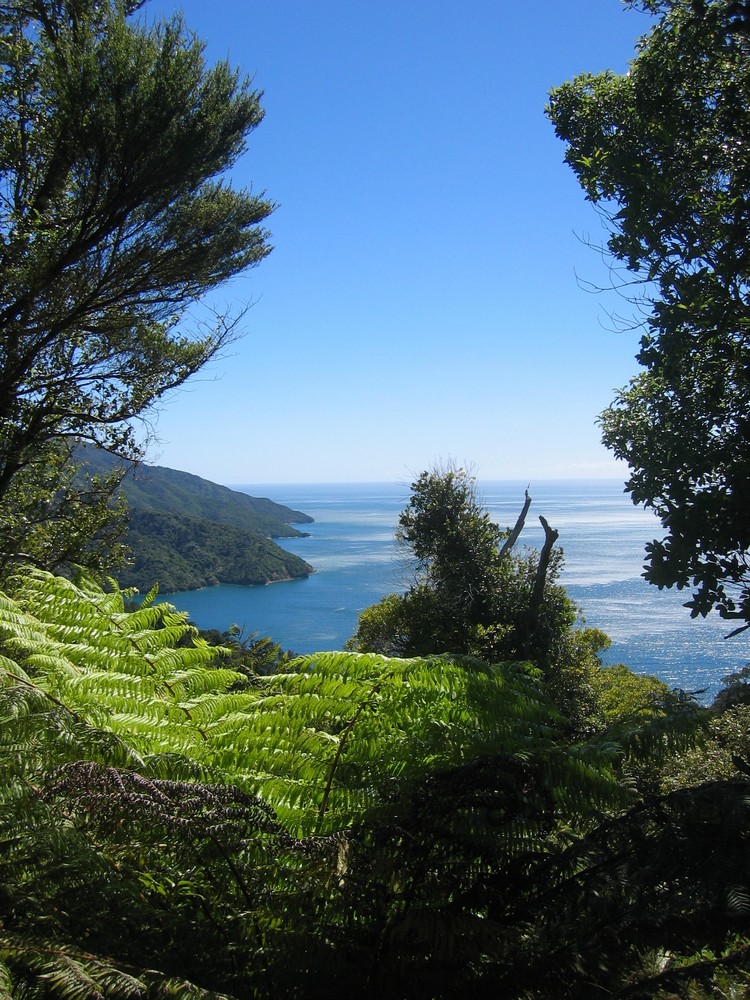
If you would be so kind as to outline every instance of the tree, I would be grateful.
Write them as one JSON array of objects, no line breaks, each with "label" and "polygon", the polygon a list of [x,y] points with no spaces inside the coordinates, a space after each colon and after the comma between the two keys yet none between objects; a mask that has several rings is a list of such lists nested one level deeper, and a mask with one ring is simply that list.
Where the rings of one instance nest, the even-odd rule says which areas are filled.
[{"label": "tree", "polygon": [[578,610],[557,581],[562,565],[562,552],[553,548],[558,534],[540,517],[546,537],[541,552],[514,550],[532,501],[528,494],[514,529],[501,530],[478,500],[476,480],[463,469],[448,468],[424,471],[412,485],[412,495],[398,522],[397,537],[414,566],[414,582],[403,595],[391,594],[362,612],[349,648],[395,656],[420,656],[441,652],[476,655],[489,662],[525,659],[534,662],[544,673],[550,693],[574,729],[587,729],[597,711],[591,685],[591,674],[599,665],[598,654],[610,641],[598,630],[578,628]]},{"label": "tree", "polygon": [[712,703],[712,709],[720,713],[739,705],[750,705],[750,663],[738,671],[721,678],[723,686],[717,693]]},{"label": "tree", "polygon": [[626,75],[582,75],[552,92],[548,112],[558,136],[567,143],[566,162],[572,167],[588,199],[599,208],[609,228],[607,248],[614,267],[624,266],[642,287],[645,327],[637,359],[643,368],[601,417],[604,443],[631,466],[627,487],[634,501],[655,509],[667,533],[647,547],[646,579],[660,587],[692,587],[691,615],[706,615],[711,609],[750,626],[750,519],[750,252],[750,151],[746,140],[750,126],[750,4],[736,0],[646,0],[637,5],[658,17]]},{"label": "tree", "polygon": [[423,589],[433,595],[441,623],[441,633],[433,634],[431,650],[442,648],[455,652],[468,652],[468,631],[474,626],[489,626],[493,619],[493,595],[497,587],[501,566],[499,552],[504,534],[478,502],[475,480],[462,469],[424,471],[413,484],[409,504],[399,517],[396,540],[415,558],[418,592]]},{"label": "tree", "polygon": [[[6,527],[21,520],[30,492],[53,521],[59,510],[57,487],[44,482],[46,464],[57,462],[72,438],[95,442],[131,460],[140,454],[132,424],[169,391],[181,385],[234,337],[240,314],[215,315],[209,326],[190,324],[190,307],[227,279],[260,261],[270,250],[262,223],[274,206],[263,197],[229,187],[221,177],[244,150],[247,137],[263,117],[258,94],[225,63],[206,68],[202,44],[188,32],[179,16],[152,26],[132,17],[143,4],[134,0],[11,0],[0,4],[0,330],[0,563],[24,551],[25,538]],[[44,565],[55,565],[59,554],[32,544],[27,556]]]},{"label": "tree", "polygon": [[379,604],[364,612],[352,643],[357,648],[385,652],[383,644],[387,642],[393,655],[421,655],[443,650],[458,653],[470,652],[477,629],[487,629],[496,623],[496,595],[504,570],[500,549],[506,535],[481,507],[474,478],[462,469],[447,468],[424,471],[412,485],[410,502],[399,517],[396,539],[405,553],[415,580],[404,596],[388,595]]}]

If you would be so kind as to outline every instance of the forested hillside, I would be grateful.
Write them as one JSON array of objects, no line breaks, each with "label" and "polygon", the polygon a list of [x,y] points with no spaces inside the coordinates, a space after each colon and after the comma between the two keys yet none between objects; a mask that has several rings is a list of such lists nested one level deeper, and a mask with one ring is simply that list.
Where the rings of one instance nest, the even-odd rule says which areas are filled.
[{"label": "forested hillside", "polygon": [[[263,584],[304,577],[314,570],[310,565],[273,542],[271,538],[302,537],[306,534],[291,525],[312,522],[312,517],[265,498],[253,497],[187,473],[158,466],[141,464],[127,468],[113,497],[123,496],[127,502],[126,530],[122,538],[131,555],[115,572],[123,586],[134,586],[147,593],[156,582],[163,593],[194,589],[219,583]],[[101,449],[79,445],[74,454],[81,478],[95,476],[108,477],[123,469],[121,461]]]},{"label": "forested hillside", "polygon": [[135,508],[128,512],[128,528],[124,539],[132,553],[131,561],[118,571],[118,577],[124,586],[134,586],[145,593],[157,582],[162,593],[194,589],[219,583],[249,584],[263,584],[305,577],[314,569],[302,559],[286,551],[269,539],[231,525],[164,511]]},{"label": "forested hillside", "polygon": [[[229,525],[270,538],[302,537],[305,533],[292,525],[312,523],[313,517],[268,499],[248,495],[188,473],[159,466],[140,463],[134,468],[128,466],[118,490],[125,496],[129,509],[145,511],[163,511]],[[82,474],[109,475],[123,464],[114,456],[100,449],[81,446],[74,455]]]}]

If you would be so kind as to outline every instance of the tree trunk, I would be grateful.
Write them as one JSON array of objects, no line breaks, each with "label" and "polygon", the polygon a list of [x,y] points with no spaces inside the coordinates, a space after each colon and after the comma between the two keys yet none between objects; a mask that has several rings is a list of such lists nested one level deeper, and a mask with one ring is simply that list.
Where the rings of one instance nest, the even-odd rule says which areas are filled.
[{"label": "tree trunk", "polygon": [[547,572],[553,547],[559,536],[559,532],[555,529],[551,529],[546,519],[540,515],[539,519],[544,530],[545,536],[545,542],[541,550],[528,611],[528,629],[526,637],[525,655],[529,656],[531,651],[533,638],[537,625],[544,594]]}]

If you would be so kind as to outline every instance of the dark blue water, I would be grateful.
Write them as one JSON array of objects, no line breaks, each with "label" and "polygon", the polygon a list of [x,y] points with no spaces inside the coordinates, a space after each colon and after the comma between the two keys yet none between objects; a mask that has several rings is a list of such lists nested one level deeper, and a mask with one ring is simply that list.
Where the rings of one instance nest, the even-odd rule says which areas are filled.
[{"label": "dark blue water", "polygon": [[[521,542],[539,547],[544,537],[537,516],[542,513],[559,533],[566,560],[563,581],[590,626],[601,628],[614,640],[605,661],[626,663],[636,671],[656,674],[671,685],[693,690],[707,687],[706,699],[719,687],[721,677],[742,667],[750,658],[747,635],[724,641],[728,625],[718,620],[692,620],[683,605],[689,593],[659,591],[641,579],[644,544],[661,531],[653,516],[633,506],[619,483],[596,481],[548,481],[530,485],[533,502]],[[261,587],[221,586],[166,596],[169,601],[189,613],[199,627],[224,629],[235,623],[249,633],[269,635],[284,647],[301,653],[340,648],[355,629],[358,613],[387,593],[404,589],[409,583],[408,565],[392,539],[397,518],[409,498],[408,484],[362,484],[266,485],[235,487],[257,496],[267,496],[314,516],[310,537],[284,541],[283,546],[311,563],[318,571],[307,579]],[[502,527],[514,524],[523,501],[525,483],[483,483],[480,488],[487,508]]]}]

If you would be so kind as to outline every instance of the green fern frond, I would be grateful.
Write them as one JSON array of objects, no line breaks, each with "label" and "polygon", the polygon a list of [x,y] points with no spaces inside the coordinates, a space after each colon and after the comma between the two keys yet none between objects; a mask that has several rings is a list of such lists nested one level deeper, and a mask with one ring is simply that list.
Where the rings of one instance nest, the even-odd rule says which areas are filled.
[{"label": "green fern frond", "polygon": [[0,959],[0,1000],[13,1000],[13,994],[14,984],[12,974],[6,963]]},{"label": "green fern frond", "polygon": [[[153,997],[189,998],[189,1000],[236,1000],[229,995],[203,989],[191,982],[150,970],[135,974],[108,960],[56,942],[32,941],[0,933],[0,956],[5,957],[5,962],[0,961],[0,1000],[42,996],[62,1000],[149,1000]],[[43,993],[28,992],[21,986],[16,993],[15,979],[10,968],[16,968],[27,977],[30,972],[43,988]]]},{"label": "green fern frond", "polygon": [[7,616],[0,621],[0,644],[50,694],[99,726],[109,728],[143,755],[185,754],[207,771],[263,795],[297,834],[329,833],[390,810],[395,781],[403,793],[433,770],[461,766],[482,755],[531,753],[546,761],[550,783],[572,782],[571,788],[600,784],[602,797],[611,783],[604,754],[587,765],[564,751],[553,751],[557,713],[543,693],[537,675],[523,663],[490,666],[474,658],[442,656],[397,660],[373,654],[323,653],[301,658],[248,690],[244,676],[228,669],[211,669],[217,651],[204,643],[175,647],[190,628],[185,616],[162,604],[126,613],[121,597],[34,572],[18,584],[17,609],[6,599]]}]

